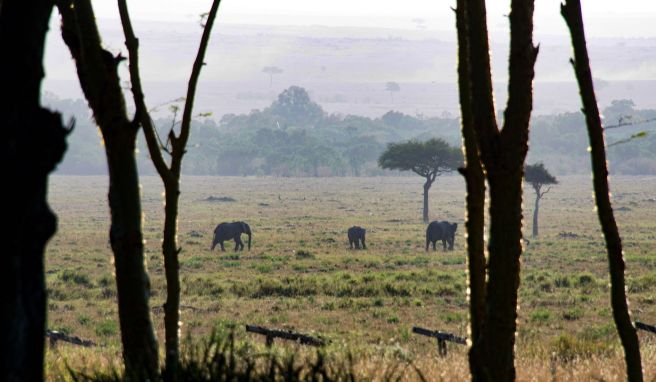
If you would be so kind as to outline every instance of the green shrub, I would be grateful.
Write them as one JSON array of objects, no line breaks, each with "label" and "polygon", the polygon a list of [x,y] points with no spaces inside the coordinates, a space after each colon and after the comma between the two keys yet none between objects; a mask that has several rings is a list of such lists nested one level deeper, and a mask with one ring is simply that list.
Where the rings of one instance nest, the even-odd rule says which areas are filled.
[{"label": "green shrub", "polygon": [[298,250],[297,252],[296,250],[295,257],[298,259],[314,259],[315,257],[313,254],[308,251],[304,250]]},{"label": "green shrub", "polygon": [[78,270],[67,269],[62,271],[59,275],[59,279],[65,283],[70,284],[79,285],[87,287],[91,287],[93,286],[87,275]]},{"label": "green shrub", "polygon": [[116,335],[118,332],[118,322],[111,320],[107,320],[100,323],[96,325],[95,332],[97,336],[104,337],[108,337]]},{"label": "green shrub", "polygon": [[580,287],[590,286],[595,284],[595,279],[594,275],[587,273],[583,273],[578,276],[577,282],[577,286]]},{"label": "green shrub", "polygon": [[533,322],[538,323],[542,323],[542,324],[546,323],[550,320],[551,316],[551,312],[549,310],[545,309],[536,309],[531,313],[530,317],[530,321]]}]

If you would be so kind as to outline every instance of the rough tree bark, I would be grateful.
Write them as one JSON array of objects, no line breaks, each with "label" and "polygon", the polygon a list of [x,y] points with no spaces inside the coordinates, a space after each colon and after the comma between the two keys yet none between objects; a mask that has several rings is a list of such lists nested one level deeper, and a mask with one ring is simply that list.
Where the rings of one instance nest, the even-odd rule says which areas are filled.
[{"label": "rough tree bark", "polygon": [[484,0],[468,0],[464,14],[468,55],[469,81],[471,92],[471,106],[476,139],[490,191],[490,231],[488,247],[488,278],[485,294],[485,313],[478,340],[471,345],[472,379],[477,380],[510,381],[515,380],[514,352],[517,312],[517,299],[519,284],[522,229],[522,186],[524,162],[528,148],[529,121],[532,108],[532,82],[534,75],[534,66],[538,50],[532,43],[533,21],[533,0],[512,0],[510,15],[510,45],[508,98],[502,131],[497,126],[493,99],[485,4]]},{"label": "rough tree bark", "polygon": [[62,17],[62,36],[75,61],[80,84],[102,134],[107,158],[109,173],[109,191],[108,196],[111,215],[110,240],[114,258],[118,298],[118,309],[126,377],[137,380],[155,380],[159,378],[158,347],[150,317],[149,302],[150,286],[144,263],[144,248],[142,230],[142,216],[140,200],[140,189],[135,154],[136,135],[140,124],[128,119],[117,70],[119,62],[123,59],[120,55],[116,57],[102,48],[93,10],[89,0],[60,0],[57,4]]},{"label": "rough tree bark", "polygon": [[[220,0],[214,0],[207,17],[197,54],[189,80],[179,135],[173,131],[174,122],[168,136],[170,150],[160,145],[156,130],[147,108],[141,82],[139,65],[138,40],[133,30],[126,2],[125,0],[119,0],[119,10],[129,55],[129,64],[132,92],[136,107],[135,118],[143,127],[151,159],[163,182],[165,189],[165,216],[162,247],[167,285],[167,298],[164,305],[165,337],[165,380],[176,380],[179,362],[180,299],[179,258],[180,249],[177,240],[177,225],[180,184],[181,166],[190,132],[193,107],[197,85],[213,24],[219,8]],[[170,166],[163,158],[162,150],[166,150],[171,156]]]},{"label": "rough tree bark", "polygon": [[615,324],[624,350],[628,381],[643,381],[640,349],[638,336],[632,322],[627,300],[624,273],[625,267],[621,239],[614,215],[610,199],[604,137],[601,121],[594,89],[587,48],[581,9],[580,0],[566,0],[561,7],[561,11],[570,31],[574,53],[574,57],[572,61],[579,86],[590,144],[591,161],[593,173],[593,185],[599,221],[605,238],[607,250],[611,283],[611,302]]},{"label": "rough tree bark", "polygon": [[48,175],[62,158],[66,148],[65,138],[69,131],[62,126],[61,116],[40,106],[41,82],[44,76],[43,66],[44,44],[53,3],[46,0],[5,0],[0,3],[0,51],[7,53],[0,62],[0,157],[2,165],[3,185],[1,194],[3,217],[6,224],[2,231],[3,255],[0,270],[0,351],[3,355],[0,364],[0,381],[43,381],[44,344],[46,319],[46,297],[44,267],[44,255],[46,243],[55,234],[57,222],[56,217],[47,204]]},{"label": "rough tree bark", "polygon": [[467,233],[466,239],[467,252],[469,299],[470,308],[469,345],[470,372],[472,376],[478,376],[483,373],[479,368],[474,351],[473,344],[479,341],[485,315],[485,285],[486,269],[484,231],[485,180],[474,129],[471,102],[469,51],[467,35],[467,0],[458,0],[456,11],[456,24],[458,35],[458,59],[459,97],[461,109],[461,126],[465,159],[465,165],[459,171],[465,179],[467,191],[465,225]]}]

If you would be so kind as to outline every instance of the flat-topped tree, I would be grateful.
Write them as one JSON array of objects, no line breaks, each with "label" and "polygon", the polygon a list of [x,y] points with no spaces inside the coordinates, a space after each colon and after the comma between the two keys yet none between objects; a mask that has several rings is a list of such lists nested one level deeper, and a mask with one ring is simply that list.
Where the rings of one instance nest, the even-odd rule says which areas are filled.
[{"label": "flat-topped tree", "polygon": [[281,68],[274,66],[267,66],[263,67],[262,72],[268,74],[270,77],[270,88],[272,85],[272,80],[274,75],[283,73],[283,71]]},{"label": "flat-topped tree", "polygon": [[427,224],[429,220],[428,211],[428,193],[431,186],[439,175],[450,172],[458,168],[462,163],[462,153],[459,148],[453,147],[443,140],[434,138],[423,142],[413,140],[403,143],[390,143],[385,151],[378,159],[378,163],[381,168],[405,171],[412,171],[426,179],[424,186],[423,221]]},{"label": "flat-topped tree", "polygon": [[546,190],[542,191],[542,187],[545,185],[557,184],[558,182],[556,178],[548,172],[543,163],[535,163],[537,164],[527,165],[525,167],[524,181],[532,185],[536,195],[534,212],[533,215],[533,225],[532,236],[537,237],[539,232],[538,227],[538,222],[539,202],[544,195],[550,191],[551,187],[548,187]]},{"label": "flat-topped tree", "polygon": [[401,90],[400,85],[396,82],[387,82],[386,84],[386,88],[385,90],[390,92],[390,94],[392,102],[393,102],[393,95],[395,92],[399,92]]}]

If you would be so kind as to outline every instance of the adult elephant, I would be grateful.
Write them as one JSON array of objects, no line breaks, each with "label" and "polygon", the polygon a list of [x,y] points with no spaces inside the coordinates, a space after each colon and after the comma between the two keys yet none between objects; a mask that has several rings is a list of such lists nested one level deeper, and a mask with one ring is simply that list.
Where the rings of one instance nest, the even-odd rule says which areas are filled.
[{"label": "adult elephant", "polygon": [[457,229],[457,223],[450,223],[446,221],[432,221],[428,226],[426,232],[426,251],[428,251],[430,242],[432,244],[433,250],[436,250],[436,241],[441,240],[443,244],[443,250],[446,251],[447,249],[447,242],[448,244],[448,249],[453,250],[454,243],[455,237],[455,233]]},{"label": "adult elephant", "polygon": [[242,221],[236,222],[227,222],[221,223],[215,227],[211,249],[212,251],[218,243],[220,244],[221,250],[225,251],[223,242],[229,240],[235,240],[235,246],[234,251],[240,250],[244,250],[244,245],[241,239],[241,234],[244,233],[248,235],[248,249],[251,250],[251,239],[252,235],[250,227],[248,224]]},{"label": "adult elephant", "polygon": [[355,249],[360,249],[360,244],[362,245],[362,249],[366,249],[365,238],[366,231],[364,228],[357,226],[353,226],[348,229],[347,233],[349,241],[350,247],[352,250],[355,245]]}]

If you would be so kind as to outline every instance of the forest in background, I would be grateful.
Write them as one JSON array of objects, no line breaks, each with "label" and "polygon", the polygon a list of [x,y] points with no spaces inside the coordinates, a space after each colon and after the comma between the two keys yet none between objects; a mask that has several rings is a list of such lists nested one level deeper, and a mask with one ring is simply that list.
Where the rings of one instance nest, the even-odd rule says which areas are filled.
[{"label": "forest in background", "polygon": [[[376,118],[353,115],[329,114],[313,100],[304,88],[292,86],[281,93],[270,106],[261,110],[256,109],[247,114],[226,114],[218,119],[213,115],[197,114],[193,123],[189,147],[183,166],[183,173],[187,175],[278,176],[373,176],[397,173],[380,169],[375,162],[388,143],[417,139],[441,138],[453,145],[460,146],[460,118],[447,115],[440,117],[414,116],[391,110]],[[634,175],[656,175],[656,137],[653,133],[656,123],[656,109],[637,109],[631,99],[613,100],[610,105],[602,105],[602,111],[606,125],[623,125],[606,131],[611,174]],[[542,162],[554,173],[560,175],[590,173],[590,166],[587,149],[588,144],[583,115],[579,111],[557,114],[535,115],[531,118],[530,144],[528,163]],[[106,164],[99,135],[85,101],[81,100],[61,99],[48,92],[44,97],[45,104],[75,119],[76,128],[69,138],[69,151],[57,170],[59,174],[82,175],[106,174]],[[140,132],[138,160],[142,174],[155,174],[143,138]],[[171,116],[154,121],[160,132],[167,131],[180,118],[174,119],[176,104],[160,106],[169,110]],[[641,132],[648,133],[639,137],[632,137]]]}]

